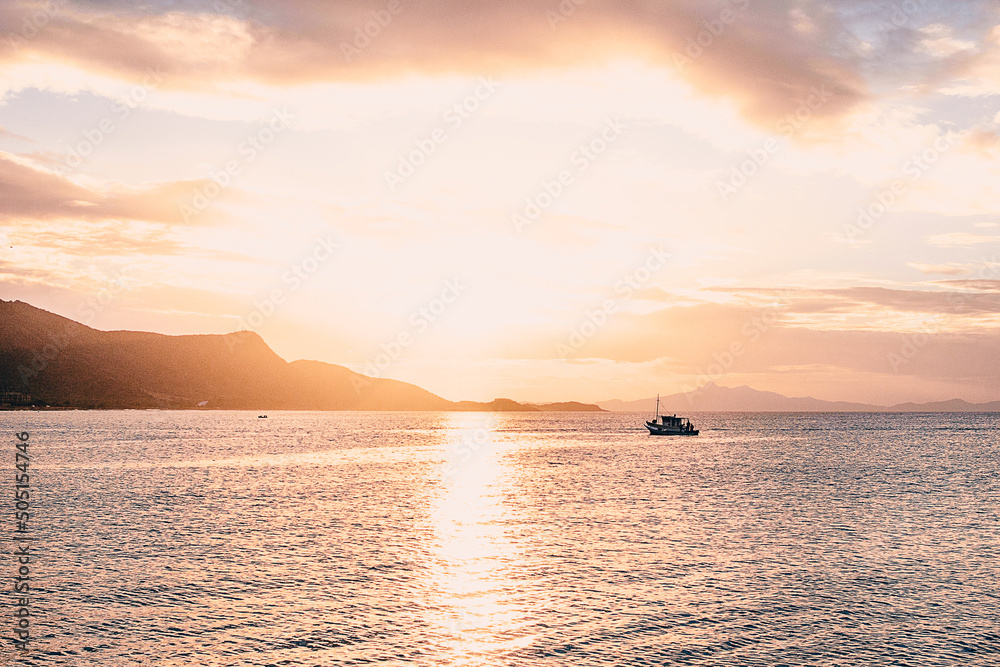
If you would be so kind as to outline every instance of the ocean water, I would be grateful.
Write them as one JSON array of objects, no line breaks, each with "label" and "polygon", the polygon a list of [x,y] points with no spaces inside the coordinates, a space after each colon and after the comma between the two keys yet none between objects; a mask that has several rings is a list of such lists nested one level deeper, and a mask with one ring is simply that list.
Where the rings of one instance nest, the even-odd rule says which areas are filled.
[{"label": "ocean water", "polygon": [[0,413],[8,473],[0,474],[4,543],[13,531],[14,432],[30,432],[33,544],[30,652],[13,650],[12,582],[17,566],[4,546],[0,665],[1000,665],[1000,416],[987,414],[815,415],[693,414],[702,434],[695,438],[650,438],[635,414],[271,413],[126,411]]}]

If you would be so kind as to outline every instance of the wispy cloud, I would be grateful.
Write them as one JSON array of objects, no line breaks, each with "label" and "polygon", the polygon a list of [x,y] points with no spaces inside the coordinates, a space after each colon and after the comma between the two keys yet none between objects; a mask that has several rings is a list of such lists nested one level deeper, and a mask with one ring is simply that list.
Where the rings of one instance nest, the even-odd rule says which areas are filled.
[{"label": "wispy cloud", "polygon": [[26,219],[45,220],[60,219],[96,221],[113,219],[136,220],[169,224],[181,224],[183,220],[179,213],[179,205],[201,181],[186,181],[158,184],[139,190],[112,183],[101,189],[81,185],[61,175],[33,167],[15,156],[0,152],[0,192],[4,192],[0,204],[0,220],[22,220]]},{"label": "wispy cloud", "polygon": [[970,271],[969,267],[959,264],[935,264],[907,263],[907,266],[916,269],[924,274],[931,275],[963,275]]},{"label": "wispy cloud", "polygon": [[1000,241],[1000,236],[958,232],[933,235],[927,238],[927,243],[933,246],[945,248],[952,247],[969,247],[982,244],[996,243]]}]

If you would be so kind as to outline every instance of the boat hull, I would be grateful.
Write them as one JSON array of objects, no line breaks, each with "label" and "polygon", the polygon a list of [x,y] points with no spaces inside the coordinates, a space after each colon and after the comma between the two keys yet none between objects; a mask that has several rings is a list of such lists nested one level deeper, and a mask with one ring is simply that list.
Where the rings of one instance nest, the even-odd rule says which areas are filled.
[{"label": "boat hull", "polygon": [[650,435],[671,436],[695,436],[699,434],[699,430],[692,430],[688,431],[649,422],[645,422],[645,425],[649,431]]}]

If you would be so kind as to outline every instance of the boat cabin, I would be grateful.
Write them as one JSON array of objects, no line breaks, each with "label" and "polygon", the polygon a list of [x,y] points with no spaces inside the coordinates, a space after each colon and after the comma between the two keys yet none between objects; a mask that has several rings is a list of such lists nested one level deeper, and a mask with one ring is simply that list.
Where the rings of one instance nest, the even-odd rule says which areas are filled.
[{"label": "boat cabin", "polygon": [[680,418],[675,415],[671,416],[661,415],[662,425],[682,428],[690,423],[687,418]]}]

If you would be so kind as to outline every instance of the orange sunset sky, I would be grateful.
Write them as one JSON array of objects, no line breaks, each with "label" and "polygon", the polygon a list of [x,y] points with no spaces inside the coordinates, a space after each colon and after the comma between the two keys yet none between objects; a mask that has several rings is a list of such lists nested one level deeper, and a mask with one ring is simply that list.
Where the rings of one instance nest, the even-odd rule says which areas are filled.
[{"label": "orange sunset sky", "polygon": [[122,0],[11,1],[0,3],[0,299],[19,299],[95,327],[183,334],[256,330],[284,359],[316,359],[419,385],[450,399],[582,400],[631,399],[688,390],[704,382],[883,404],[909,400],[1000,400],[1000,7],[994,2],[807,0],[658,1],[248,0],[126,2]]}]

